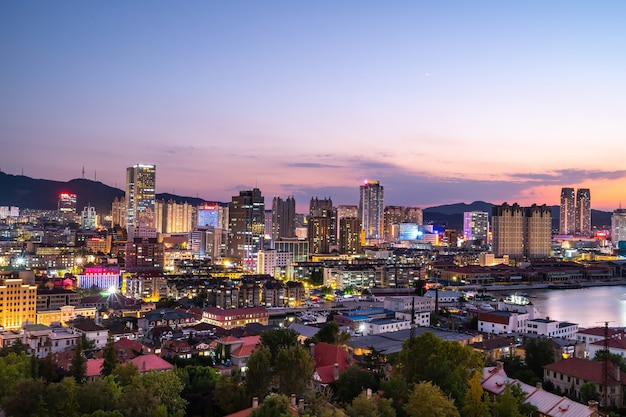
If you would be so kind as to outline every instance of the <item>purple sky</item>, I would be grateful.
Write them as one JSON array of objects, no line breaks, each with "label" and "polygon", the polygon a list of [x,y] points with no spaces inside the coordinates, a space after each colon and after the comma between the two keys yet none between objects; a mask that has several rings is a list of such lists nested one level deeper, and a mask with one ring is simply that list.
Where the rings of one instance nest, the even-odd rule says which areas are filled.
[{"label": "purple sky", "polygon": [[560,187],[591,187],[593,208],[612,210],[624,200],[626,135],[626,26],[624,1],[585,2],[571,1],[419,1],[386,2],[355,1],[123,2],[0,2],[0,171],[63,181],[79,177],[84,165],[86,176],[123,189],[126,167],[140,162],[157,164],[157,191],[226,202],[241,189],[258,186],[266,197],[295,195],[300,211],[312,196],[331,197],[336,204],[357,204],[359,186],[366,178],[379,180],[385,188],[385,203],[427,206],[464,201],[510,202],[558,204]]}]

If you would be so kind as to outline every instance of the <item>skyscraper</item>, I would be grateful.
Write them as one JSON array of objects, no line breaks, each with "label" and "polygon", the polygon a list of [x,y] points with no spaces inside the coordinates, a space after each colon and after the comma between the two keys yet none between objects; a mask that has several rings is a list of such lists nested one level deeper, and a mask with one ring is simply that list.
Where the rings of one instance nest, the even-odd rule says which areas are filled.
[{"label": "skyscraper", "polygon": [[76,213],[77,203],[77,198],[76,194],[70,193],[60,193],[58,201],[58,212],[60,217],[67,221],[74,221]]},{"label": "skyscraper", "polygon": [[611,236],[614,249],[615,248],[622,247],[626,247],[626,209],[619,208],[612,213],[611,220]]},{"label": "skyscraper", "polygon": [[138,164],[127,168],[126,194],[127,212],[127,227],[155,227],[154,223],[155,219],[155,175],[156,169],[155,165]]},{"label": "skyscraper", "polygon": [[561,192],[560,207],[560,224],[559,233],[562,235],[569,235],[574,234],[576,230],[575,213],[575,193],[574,188],[562,188]]},{"label": "skyscraper", "polygon": [[296,217],[296,213],[295,209],[296,203],[293,195],[284,200],[277,196],[273,198],[272,205],[272,240],[276,240],[280,238],[291,238],[295,237]]},{"label": "skyscraper", "polygon": [[228,256],[234,258],[242,263],[246,269],[251,270],[256,269],[254,263],[258,252],[263,248],[263,241],[265,230],[265,211],[264,198],[258,188],[241,191],[238,196],[233,196],[229,208],[229,223],[230,233],[228,245]]},{"label": "skyscraper", "polygon": [[530,207],[525,208],[524,241],[524,256],[529,259],[536,259],[545,258],[550,255],[552,222],[551,211],[545,204],[540,206],[534,204]]},{"label": "skyscraper", "polygon": [[337,232],[336,233],[337,221],[337,211],[330,198],[320,199],[316,197],[311,199],[310,204],[310,213],[308,219],[308,229],[307,233],[309,244],[309,249],[310,253],[329,253],[331,245],[336,244]]},{"label": "skyscraper", "polygon": [[339,236],[339,249],[340,253],[349,254],[356,254],[361,252],[361,247],[360,234],[361,228],[357,217],[344,217],[340,219]]},{"label": "skyscraper", "polygon": [[581,236],[588,237],[591,235],[591,218],[590,195],[590,189],[582,188],[577,190],[576,195],[576,213],[575,217],[576,223],[576,233]]},{"label": "skyscraper", "polygon": [[384,190],[377,180],[366,180],[364,184],[360,186],[359,217],[362,229],[365,235],[365,239],[368,244],[374,244],[378,243],[383,239],[384,221]]},{"label": "skyscraper", "polygon": [[477,211],[473,211],[471,212],[464,212],[463,233],[466,241],[480,241],[482,245],[487,243],[489,230],[489,216],[487,212]]}]

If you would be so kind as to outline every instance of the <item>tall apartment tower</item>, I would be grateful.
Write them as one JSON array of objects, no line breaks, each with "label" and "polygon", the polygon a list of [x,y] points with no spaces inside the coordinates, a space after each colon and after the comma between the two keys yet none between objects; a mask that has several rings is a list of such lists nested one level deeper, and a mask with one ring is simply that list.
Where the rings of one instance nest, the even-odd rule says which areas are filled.
[{"label": "tall apartment tower", "polygon": [[272,227],[271,236],[274,241],[280,238],[295,238],[296,218],[296,203],[294,197],[290,196],[285,200],[277,196],[273,198],[271,215],[272,217]]},{"label": "tall apartment tower", "polygon": [[265,229],[265,211],[264,198],[258,188],[241,191],[238,196],[233,196],[229,208],[229,227],[230,229],[228,247],[228,256],[239,260],[247,270],[254,270],[256,257],[258,252],[263,249],[263,241]]},{"label": "tall apartment tower", "polygon": [[316,197],[311,199],[310,204],[310,212],[308,220],[308,226],[307,235],[309,243],[309,249],[310,253],[330,253],[330,246],[336,244],[337,238],[337,211],[330,198],[320,199]]},{"label": "tall apartment tower", "polygon": [[530,207],[525,208],[524,256],[529,259],[536,259],[545,258],[550,255],[551,243],[552,216],[550,208],[545,205],[538,206],[534,204]]},{"label": "tall apartment tower", "polygon": [[338,233],[337,236],[337,241],[339,241],[341,237],[340,232],[340,227],[341,219],[349,217],[353,217],[358,218],[358,205],[337,205],[337,224],[336,229]]},{"label": "tall apartment tower", "polygon": [[622,242],[621,246],[625,246],[626,242],[626,209],[619,208],[612,213],[611,220],[611,237],[614,248],[618,248]]},{"label": "tall apartment tower", "polygon": [[379,243],[384,237],[384,190],[377,180],[366,180],[364,184],[360,186],[359,217],[364,234],[365,240],[368,244]]},{"label": "tall apartment tower", "polygon": [[581,236],[588,237],[591,235],[592,228],[591,227],[591,222],[590,189],[582,188],[577,190],[576,195],[576,212],[575,216],[576,228],[576,233]]},{"label": "tall apartment tower", "polygon": [[361,228],[359,220],[357,217],[344,217],[340,219],[339,236],[339,251],[343,254],[357,254],[361,252]]},{"label": "tall apartment tower", "polygon": [[156,169],[155,165],[141,164],[137,164],[127,168],[126,183],[127,227],[155,227],[155,199]]},{"label": "tall apartment tower", "polygon": [[488,240],[489,226],[489,215],[487,212],[479,211],[474,211],[470,212],[464,212],[463,230],[465,241],[478,241],[482,244],[486,244]]},{"label": "tall apartment tower", "polygon": [[539,206],[535,205],[525,208],[520,207],[517,203],[511,205],[505,204],[493,207],[492,211],[493,239],[493,252],[496,257],[507,255],[511,258],[526,258],[531,259],[544,258],[550,256],[551,230],[551,210],[545,205]]},{"label": "tall apartment tower", "polygon": [[562,235],[571,235],[575,233],[576,229],[576,223],[575,219],[576,211],[576,205],[575,192],[574,188],[562,188],[561,192],[560,207],[560,224],[559,233]]},{"label": "tall apartment tower", "polygon": [[508,254],[511,258],[519,258],[523,257],[524,251],[524,213],[522,208],[515,202],[512,206],[505,203],[500,206],[493,206],[492,211],[493,239],[492,247],[495,257],[501,257]]},{"label": "tall apartment tower", "polygon": [[400,224],[405,223],[413,223],[417,225],[423,225],[423,213],[420,207],[400,206],[385,206],[383,214],[384,230],[384,237],[385,241],[392,241],[398,238]]}]

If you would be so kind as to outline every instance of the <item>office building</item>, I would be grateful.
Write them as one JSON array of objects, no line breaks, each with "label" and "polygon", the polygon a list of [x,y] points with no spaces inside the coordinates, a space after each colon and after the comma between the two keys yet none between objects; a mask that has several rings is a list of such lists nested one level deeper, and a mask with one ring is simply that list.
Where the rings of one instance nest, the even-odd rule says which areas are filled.
[{"label": "office building", "polygon": [[384,237],[384,190],[379,181],[371,180],[366,180],[364,184],[360,186],[359,217],[365,240],[367,244],[376,244],[381,242]]},{"label": "office building", "polygon": [[156,169],[155,165],[138,164],[127,168],[126,185],[126,203],[127,227],[135,226],[155,227],[155,199]]},{"label": "office building", "polygon": [[337,224],[336,229],[338,233],[337,240],[341,239],[340,238],[339,232],[340,230],[340,223],[342,218],[348,218],[346,217],[354,218],[358,218],[359,214],[357,205],[339,205],[336,207],[337,211]]},{"label": "office building", "polygon": [[126,197],[117,198],[116,196],[112,204],[111,215],[112,219],[111,221],[113,227],[118,226],[125,228],[127,227],[127,219],[128,221]]},{"label": "office building", "polygon": [[475,242],[480,245],[488,243],[489,225],[489,216],[488,212],[476,211],[464,212],[463,230],[464,240],[471,242]]},{"label": "office building", "polygon": [[309,244],[308,240],[304,239],[292,238],[282,238],[274,242],[275,250],[278,252],[287,252],[291,254],[291,262],[305,262],[308,260],[309,248]]},{"label": "office building", "polygon": [[562,235],[573,235],[576,231],[576,223],[575,219],[576,211],[576,205],[575,192],[574,188],[562,188],[561,192],[560,207],[560,222],[559,233]]},{"label": "office building", "polygon": [[36,318],[37,285],[31,285],[20,278],[0,278],[0,327],[6,330],[20,330],[25,323],[35,324]]},{"label": "office building", "polygon": [[592,227],[591,226],[591,222],[590,189],[581,189],[583,188],[577,190],[576,195],[576,213],[575,217],[576,223],[576,234],[583,237],[587,237],[591,236]]},{"label": "office building", "polygon": [[96,209],[89,205],[84,208],[81,214],[81,228],[87,230],[91,230],[96,229],[98,225]]},{"label": "office building", "polygon": [[75,220],[77,205],[77,198],[76,194],[70,193],[60,193],[58,201],[58,209],[59,217],[67,221],[73,221]]},{"label": "office building", "polygon": [[230,230],[228,246],[228,256],[241,263],[246,270],[254,270],[257,254],[263,247],[265,228],[265,211],[264,198],[258,188],[241,191],[238,196],[233,196],[229,208],[229,226]]},{"label": "office building", "polygon": [[502,257],[506,255],[513,259],[530,258],[534,259],[548,257],[550,253],[551,229],[551,211],[546,205],[539,206],[535,205],[527,208],[520,207],[517,203],[510,205],[505,203],[500,206],[494,206],[492,212],[493,236],[493,254],[497,257]]},{"label": "office building", "polygon": [[273,198],[271,214],[272,225],[271,232],[272,240],[276,240],[280,238],[295,238],[296,218],[296,203],[293,195],[284,200],[277,196]]},{"label": "office building", "polygon": [[399,233],[399,225],[403,223],[412,223],[420,225],[423,223],[423,213],[420,207],[394,206],[385,206],[383,215],[384,221],[384,237],[385,241],[393,241],[398,239]]},{"label": "office building", "polygon": [[336,244],[336,223],[337,213],[330,198],[320,199],[316,197],[311,199],[310,204],[310,213],[308,219],[308,224],[307,235],[309,243],[309,252],[315,254],[329,253],[331,246]]},{"label": "office building", "polygon": [[193,206],[187,203],[177,203],[171,199],[167,201],[163,200],[164,199],[155,202],[155,227],[158,233],[187,233],[191,231],[194,217],[194,210]]}]

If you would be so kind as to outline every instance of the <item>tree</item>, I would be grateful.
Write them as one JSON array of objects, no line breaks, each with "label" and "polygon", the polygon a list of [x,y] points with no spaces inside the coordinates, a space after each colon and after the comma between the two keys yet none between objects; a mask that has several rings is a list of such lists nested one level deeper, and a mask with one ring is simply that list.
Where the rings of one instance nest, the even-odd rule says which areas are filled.
[{"label": "tree", "polygon": [[398,375],[393,375],[390,379],[381,381],[380,386],[383,393],[383,397],[390,399],[398,417],[404,417],[406,414],[404,408],[408,400],[409,387],[405,379]]},{"label": "tree", "polygon": [[58,374],[57,374],[55,362],[53,358],[52,353],[49,353],[40,363],[40,374],[46,383],[58,382]]},{"label": "tree", "polygon": [[217,408],[215,404],[214,397],[215,387],[219,378],[219,373],[213,368],[209,366],[190,365],[183,368],[175,368],[175,371],[183,384],[184,388],[181,395],[187,402],[186,414],[190,416],[200,416],[207,417],[217,415]]},{"label": "tree", "polygon": [[289,412],[290,404],[290,399],[285,395],[279,394],[277,395],[273,395],[268,398],[261,404],[259,408],[253,410],[251,417],[292,417],[293,415]]},{"label": "tree", "polygon": [[45,397],[46,407],[50,416],[67,417],[77,417],[79,408],[78,395],[80,388],[74,378],[70,377],[64,378],[58,383],[49,384],[45,392]]},{"label": "tree", "polygon": [[465,399],[465,394],[468,389],[467,382],[473,374],[474,370],[483,368],[484,364],[483,356],[478,352],[467,346],[463,346],[456,342],[440,340],[431,332],[427,332],[418,337],[405,341],[398,358],[398,370],[400,375],[404,376],[408,383],[417,383],[421,381],[431,381],[440,388],[447,395],[451,395],[458,407],[462,409]]},{"label": "tree", "polygon": [[94,413],[99,410],[110,411],[117,409],[122,393],[122,389],[113,376],[111,375],[106,377],[92,381],[88,381],[80,386],[78,394],[78,402],[81,413],[87,414]]},{"label": "tree", "polygon": [[272,356],[269,348],[264,346],[253,351],[247,362],[246,381],[246,386],[248,394],[251,397],[263,398],[269,391],[272,378],[271,362]]},{"label": "tree", "polygon": [[[7,416],[18,417],[48,417],[49,413],[45,406],[44,394],[45,392],[45,386],[42,380],[36,380],[30,379],[21,379],[15,382],[3,398],[2,407]],[[27,400],[27,407],[25,402]]]},{"label": "tree", "polygon": [[160,405],[165,407],[168,415],[183,414],[186,402],[180,395],[183,389],[183,385],[174,371],[167,371],[165,372],[150,372],[133,377],[131,384],[125,387],[120,404],[120,408],[125,414],[140,417],[152,417],[155,412]]},{"label": "tree", "polygon": [[315,368],[315,364],[308,351],[299,345],[295,345],[280,349],[277,358],[275,369],[275,373],[279,381],[279,392],[287,395],[303,393],[310,382],[312,376]]},{"label": "tree", "polygon": [[526,353],[525,354],[525,361],[529,369],[533,372],[535,376],[541,380],[543,379],[543,366],[550,364],[554,362],[554,349],[550,341],[545,339],[530,339],[525,346]]},{"label": "tree", "polygon": [[274,365],[277,356],[280,349],[286,347],[298,345],[298,334],[295,330],[288,328],[279,328],[263,331],[260,335],[260,340],[262,345],[268,348],[271,354],[271,364]]},{"label": "tree", "polygon": [[409,417],[460,417],[459,412],[454,404],[454,400],[446,395],[439,387],[430,382],[421,382],[414,385],[413,389],[410,391],[407,405],[405,407],[405,411]]},{"label": "tree", "polygon": [[345,404],[352,402],[355,397],[368,388],[375,390],[378,388],[378,381],[376,376],[371,372],[363,369],[356,365],[351,365],[340,375],[338,380],[333,385],[337,400]]},{"label": "tree", "polygon": [[519,400],[514,396],[510,386],[507,386],[501,394],[497,397],[495,402],[491,404],[491,409],[492,415],[495,415],[499,417],[523,417],[519,410]]},{"label": "tree", "polygon": [[582,384],[580,388],[581,401],[585,404],[592,400],[600,402],[601,397],[598,388],[597,383],[589,381]]},{"label": "tree", "polygon": [[6,356],[0,357],[0,402],[8,394],[13,386],[21,380],[26,378],[30,378],[31,374],[31,368],[30,357],[23,352],[18,353],[14,352],[8,352]]},{"label": "tree", "polygon": [[86,377],[87,369],[87,360],[83,353],[82,340],[79,338],[71,360],[70,367],[70,375],[75,379],[77,383],[81,384],[85,381]]},{"label": "tree", "polygon": [[114,343],[112,336],[108,335],[107,343],[103,351],[103,362],[101,372],[102,376],[107,376],[111,374],[119,362]]},{"label": "tree", "polygon": [[216,385],[214,393],[215,402],[221,411],[221,415],[226,414],[230,414],[245,408],[248,403],[244,388],[240,383],[241,381],[240,376],[238,373],[229,377],[221,376]]},{"label": "tree", "polygon": [[94,340],[87,338],[86,334],[82,333],[81,339],[82,347],[83,351],[88,351],[96,349],[96,343]]},{"label": "tree", "polygon": [[313,343],[317,343],[322,342],[330,344],[337,344],[339,333],[339,328],[338,324],[334,321],[327,321],[321,329],[313,336],[312,341]]},{"label": "tree", "polygon": [[469,388],[466,393],[465,402],[460,414],[464,417],[483,417],[488,416],[489,409],[489,405],[484,398],[484,391],[481,384],[481,374],[478,372],[474,372],[473,377],[468,381]]},{"label": "tree", "polygon": [[131,384],[134,377],[139,375],[139,371],[136,365],[132,363],[121,365],[117,365],[113,370],[112,374],[117,382],[123,387]]},{"label": "tree", "polygon": [[593,360],[596,361],[603,362],[607,356],[608,352],[608,360],[616,366],[617,366],[623,371],[621,372],[626,372],[626,360],[622,354],[618,354],[603,350],[598,350],[595,354]]},{"label": "tree", "polygon": [[372,394],[368,395],[367,391],[363,391],[362,393],[355,397],[350,405],[345,409],[349,417],[396,417],[396,412],[391,404],[393,400],[382,398],[376,394]]},{"label": "tree", "polygon": [[374,373],[380,378],[384,377],[384,369],[386,362],[386,358],[384,354],[384,350],[380,351],[376,349],[372,346],[367,346],[368,353],[364,355],[361,365],[366,369]]}]

